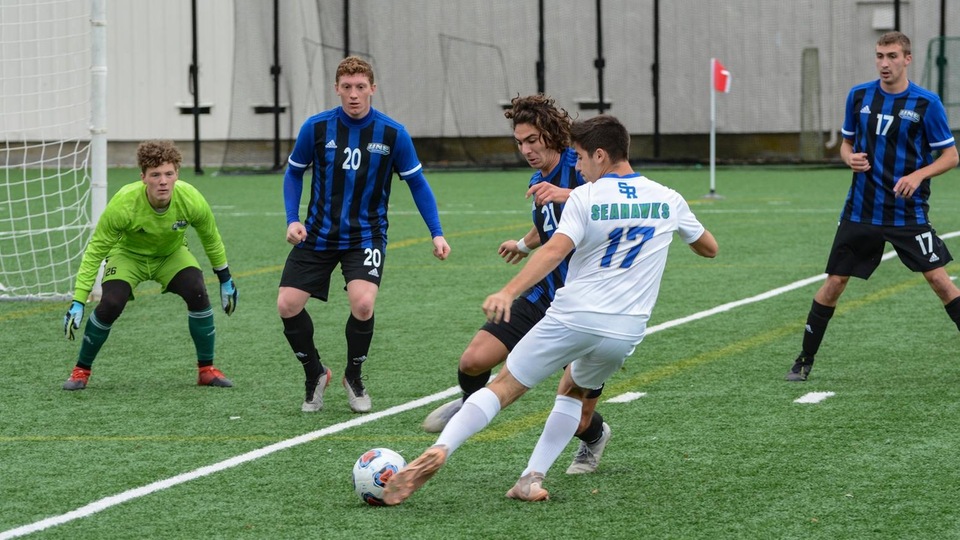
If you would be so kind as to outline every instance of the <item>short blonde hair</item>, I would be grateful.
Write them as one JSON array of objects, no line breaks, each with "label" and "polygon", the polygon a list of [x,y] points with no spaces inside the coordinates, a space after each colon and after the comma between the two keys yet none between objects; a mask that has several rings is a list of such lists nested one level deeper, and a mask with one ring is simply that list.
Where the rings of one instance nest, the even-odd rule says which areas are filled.
[{"label": "short blonde hair", "polygon": [[348,56],[342,60],[338,66],[336,73],[335,83],[338,84],[342,76],[360,74],[364,75],[368,78],[371,85],[374,85],[374,74],[372,66],[366,61],[356,56]]},{"label": "short blonde hair", "polygon": [[878,46],[885,46],[899,44],[902,48],[904,56],[911,55],[911,41],[906,35],[898,31],[892,31],[884,34],[880,37],[877,43]]}]

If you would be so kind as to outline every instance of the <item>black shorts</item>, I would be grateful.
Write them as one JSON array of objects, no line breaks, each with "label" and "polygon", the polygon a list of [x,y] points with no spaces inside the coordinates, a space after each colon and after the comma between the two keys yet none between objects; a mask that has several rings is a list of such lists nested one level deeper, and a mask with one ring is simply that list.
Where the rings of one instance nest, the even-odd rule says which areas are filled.
[{"label": "black shorts", "polygon": [[[516,345],[545,315],[545,311],[539,306],[522,297],[518,297],[511,305],[510,322],[505,324],[502,320],[498,323],[487,322],[480,328],[488,332],[504,344],[509,351],[513,350]],[[599,398],[602,393],[603,386],[597,389],[591,390],[587,397],[589,399]]]},{"label": "black shorts", "polygon": [[510,322],[506,323],[502,320],[498,323],[487,322],[480,328],[491,334],[504,344],[511,352],[518,342],[544,317],[545,311],[539,306],[519,296],[511,305]]},{"label": "black shorts", "polygon": [[838,227],[825,272],[831,275],[848,276],[868,279],[880,263],[886,241],[893,246],[903,264],[913,272],[925,272],[944,266],[953,260],[949,250],[930,225],[896,226],[881,226],[858,223],[843,219]]},{"label": "black shorts", "polygon": [[302,290],[323,301],[327,301],[331,276],[335,267],[339,264],[345,283],[358,279],[370,282],[379,286],[383,275],[385,258],[385,251],[381,246],[371,248],[362,248],[346,250],[332,250],[316,251],[295,247],[291,251],[285,263],[280,282],[280,287],[290,287]]}]

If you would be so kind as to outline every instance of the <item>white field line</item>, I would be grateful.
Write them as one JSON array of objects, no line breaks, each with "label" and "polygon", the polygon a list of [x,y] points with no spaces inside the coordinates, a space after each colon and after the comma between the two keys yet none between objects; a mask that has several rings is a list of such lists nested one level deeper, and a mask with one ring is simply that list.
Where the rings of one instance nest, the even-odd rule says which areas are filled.
[{"label": "white field line", "polygon": [[818,403],[826,399],[835,395],[835,392],[826,391],[821,392],[811,392],[804,395],[794,401],[794,403],[809,404],[813,404]]},{"label": "white field line", "polygon": [[633,401],[642,398],[648,394],[644,392],[626,392],[624,393],[609,399],[604,402],[607,403],[625,403]]},{"label": "white field line", "polygon": [[[16,538],[91,515],[128,501],[236,466],[316,439],[423,406],[455,395],[460,392],[459,386],[454,386],[443,391],[381,411],[364,415],[357,418],[267,446],[220,462],[104,498],[64,514],[54,516],[26,525],[0,532],[0,540]],[[720,313],[745,305],[762,301],[824,279],[827,274],[821,274],[745,299],[729,303],[682,318],[666,322],[647,329],[647,335]],[[944,239],[960,236],[960,230],[939,236]],[[883,255],[883,261],[895,257],[895,252],[891,251]]]}]

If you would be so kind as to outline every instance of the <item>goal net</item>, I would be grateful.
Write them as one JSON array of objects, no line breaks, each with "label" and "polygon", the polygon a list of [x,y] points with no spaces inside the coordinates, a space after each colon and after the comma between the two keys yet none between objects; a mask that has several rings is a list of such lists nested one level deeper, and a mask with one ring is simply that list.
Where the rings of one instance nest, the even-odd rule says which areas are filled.
[{"label": "goal net", "polygon": [[64,298],[69,296],[82,253],[91,231],[90,118],[91,55],[90,50],[91,0],[4,0],[0,5],[0,173],[0,299],[31,299]]}]

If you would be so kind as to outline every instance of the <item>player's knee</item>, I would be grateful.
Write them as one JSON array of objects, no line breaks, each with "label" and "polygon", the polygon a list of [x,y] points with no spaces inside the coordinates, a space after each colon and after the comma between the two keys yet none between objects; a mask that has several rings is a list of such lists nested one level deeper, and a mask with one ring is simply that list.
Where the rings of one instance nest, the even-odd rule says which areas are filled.
[{"label": "player's knee", "polygon": [[97,320],[106,325],[112,324],[121,314],[128,299],[117,294],[110,294],[104,293],[94,311],[96,315]]},{"label": "player's knee", "polygon": [[374,303],[372,300],[362,299],[355,302],[351,305],[351,312],[354,317],[355,318],[361,321],[369,320],[373,315],[374,311]]},{"label": "player's knee", "polygon": [[459,361],[458,369],[465,374],[473,376],[480,375],[489,371],[499,363],[499,359],[493,358],[488,354],[484,354],[482,350],[479,350],[475,347],[469,346],[462,354]]},{"label": "player's knee", "polygon": [[194,279],[184,280],[178,288],[177,292],[183,299],[187,305],[188,310],[193,311],[202,311],[211,307],[206,287],[201,279]]},{"label": "player's knee", "polygon": [[815,298],[819,303],[829,306],[835,306],[844,291],[850,277],[842,276],[829,276],[818,292]]},{"label": "player's knee", "polygon": [[298,303],[293,301],[284,294],[279,294],[277,301],[277,307],[278,313],[281,318],[290,318],[298,314],[304,307],[297,305]]}]

